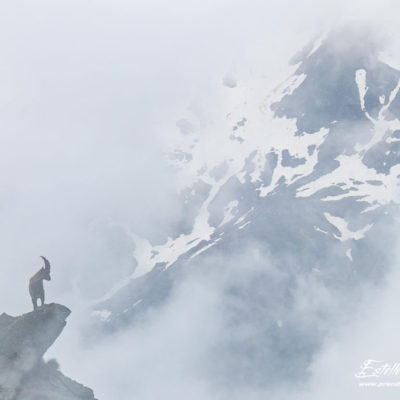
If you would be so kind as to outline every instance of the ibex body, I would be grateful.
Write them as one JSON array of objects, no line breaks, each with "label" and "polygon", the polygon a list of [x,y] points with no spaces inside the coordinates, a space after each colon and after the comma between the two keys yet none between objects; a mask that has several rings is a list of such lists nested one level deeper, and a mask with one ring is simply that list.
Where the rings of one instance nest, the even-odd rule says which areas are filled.
[{"label": "ibex body", "polygon": [[44,260],[45,266],[41,268],[38,272],[31,277],[29,283],[29,291],[33,305],[35,311],[38,307],[37,303],[39,298],[41,300],[41,304],[43,307],[45,298],[43,283],[43,280],[51,281],[50,272],[50,263],[45,257],[41,256]]}]

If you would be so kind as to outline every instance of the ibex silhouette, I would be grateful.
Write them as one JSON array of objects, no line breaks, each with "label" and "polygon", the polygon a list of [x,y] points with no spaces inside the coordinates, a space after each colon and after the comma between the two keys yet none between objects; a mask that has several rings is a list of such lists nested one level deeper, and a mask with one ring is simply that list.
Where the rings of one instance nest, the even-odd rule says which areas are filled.
[{"label": "ibex silhouette", "polygon": [[41,268],[38,272],[31,277],[29,283],[29,291],[33,305],[35,311],[38,308],[37,301],[39,298],[41,300],[41,304],[43,307],[44,303],[45,297],[43,285],[43,280],[51,281],[50,272],[50,263],[45,257],[41,256],[42,259],[44,260],[45,266]]}]

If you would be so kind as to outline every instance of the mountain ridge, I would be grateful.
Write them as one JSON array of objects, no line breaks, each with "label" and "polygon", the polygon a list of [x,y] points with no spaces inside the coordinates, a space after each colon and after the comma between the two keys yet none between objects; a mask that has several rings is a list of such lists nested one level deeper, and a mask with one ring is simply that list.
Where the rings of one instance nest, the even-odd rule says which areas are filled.
[{"label": "mountain ridge", "polygon": [[[152,245],[150,241],[128,231],[136,245],[135,255],[138,267],[131,280],[93,308],[93,325],[100,331],[112,332],[143,322],[149,314],[167,302],[170,296],[187,276],[200,270],[217,280],[229,273],[242,273],[254,263],[259,266],[252,291],[240,280],[227,281],[221,290],[224,300],[244,299],[248,309],[256,310],[250,317],[241,309],[236,310],[241,319],[230,312],[226,322],[235,332],[250,326],[257,332],[251,341],[232,336],[226,344],[226,357],[234,355],[240,360],[232,368],[229,363],[220,366],[228,381],[243,376],[262,385],[266,376],[272,376],[266,361],[273,359],[287,369],[288,376],[302,379],[313,356],[328,333],[328,321],[339,319],[343,322],[357,311],[354,299],[361,296],[365,284],[382,282],[394,256],[394,250],[387,238],[395,234],[400,196],[398,186],[400,173],[398,92],[400,87],[400,72],[380,61],[380,49],[373,35],[356,29],[335,30],[299,56],[288,79],[269,95],[261,95],[262,87],[247,91],[239,85],[225,88],[229,96],[238,91],[238,101],[232,111],[221,111],[221,120],[203,129],[192,114],[191,129],[181,132],[182,142],[173,151],[171,162],[183,174],[192,174],[194,182],[181,191],[183,203],[187,205],[191,228],[172,236],[163,244]],[[298,297],[309,284],[322,298],[315,305],[310,298],[306,309],[299,308]],[[244,347],[254,354],[255,363],[246,371]],[[345,316],[341,314],[343,303],[354,303]],[[213,163],[206,163],[207,157],[214,152],[220,157]],[[250,257],[237,266],[237,261],[247,252]],[[280,355],[291,349],[291,355],[283,359]],[[264,332],[258,329],[261,320],[266,326]],[[254,101],[243,93],[253,93]],[[298,368],[288,367],[295,362]]]}]

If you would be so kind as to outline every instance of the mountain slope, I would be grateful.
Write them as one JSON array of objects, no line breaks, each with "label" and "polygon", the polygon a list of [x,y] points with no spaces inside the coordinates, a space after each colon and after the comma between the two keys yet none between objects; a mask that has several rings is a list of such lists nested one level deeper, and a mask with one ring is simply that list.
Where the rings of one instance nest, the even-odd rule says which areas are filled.
[{"label": "mountain slope", "polygon": [[[398,179],[400,172],[398,145],[400,138],[399,104],[400,72],[382,61],[379,41],[368,31],[343,27],[334,31],[307,47],[293,59],[292,72],[288,79],[269,95],[263,93],[262,82],[254,82],[248,87],[226,86],[229,109],[220,111],[223,118],[206,125],[195,112],[179,121],[181,140],[171,153],[171,161],[185,183],[181,191],[182,199],[188,211],[183,230],[172,235],[165,244],[154,244],[129,232],[135,243],[138,266],[133,277],[94,308],[94,324],[110,332],[144,320],[149,312],[165,304],[172,292],[189,274],[206,276],[211,280],[224,280],[221,289],[227,325],[232,333],[225,343],[224,357],[214,365],[228,379],[242,379],[261,384],[276,377],[303,377],[312,357],[331,327],[330,320],[351,318],[365,282],[379,282],[385,275],[393,256],[392,236],[394,237],[399,198]],[[251,338],[237,333],[248,326],[252,327]],[[346,317],[341,312],[345,303],[348,309]],[[253,361],[250,366],[244,362],[250,355]]]}]

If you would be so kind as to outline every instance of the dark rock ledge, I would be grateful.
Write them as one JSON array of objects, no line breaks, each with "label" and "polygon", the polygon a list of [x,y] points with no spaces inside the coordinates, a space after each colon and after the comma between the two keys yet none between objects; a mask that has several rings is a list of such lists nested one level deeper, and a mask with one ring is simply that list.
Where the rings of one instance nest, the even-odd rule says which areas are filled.
[{"label": "dark rock ledge", "polygon": [[92,390],[66,377],[59,371],[57,362],[52,360],[45,363],[42,357],[47,350],[55,341],[66,325],[66,319],[71,311],[65,306],[53,303],[44,306],[35,311],[27,313],[17,317],[13,317],[4,313],[0,315],[0,400],[95,400]]}]

